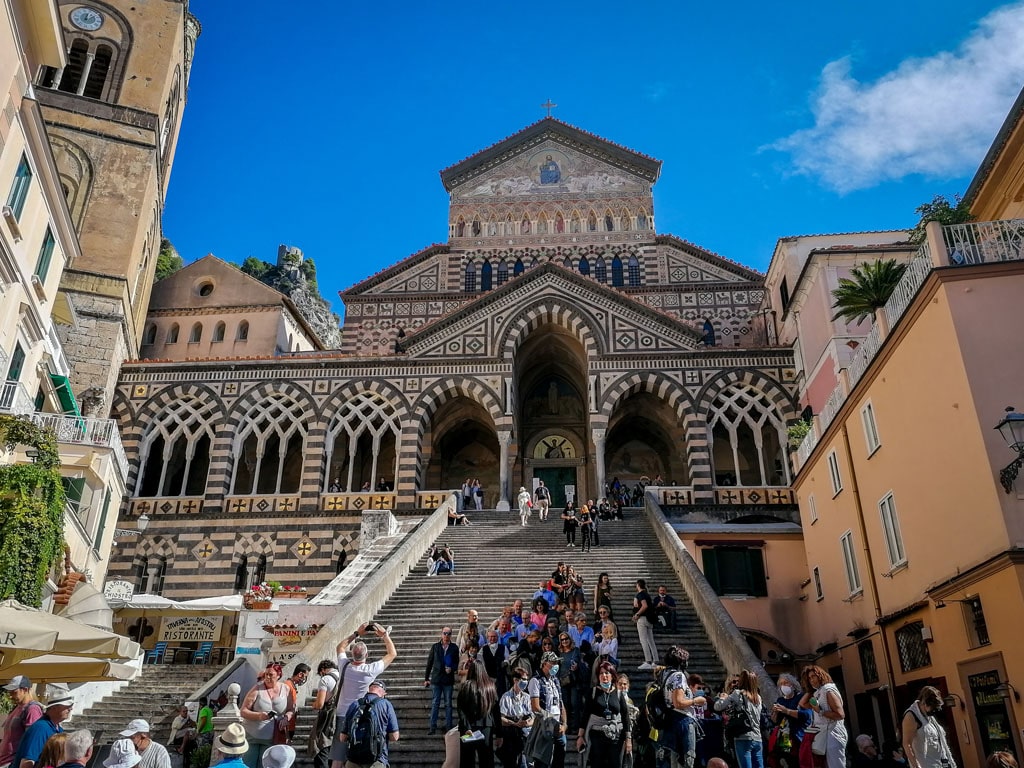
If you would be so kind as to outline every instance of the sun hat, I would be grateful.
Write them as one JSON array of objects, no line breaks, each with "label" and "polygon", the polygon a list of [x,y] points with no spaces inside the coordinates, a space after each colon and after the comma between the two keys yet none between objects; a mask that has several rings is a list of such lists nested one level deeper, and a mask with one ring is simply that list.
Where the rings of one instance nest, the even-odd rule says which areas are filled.
[{"label": "sun hat", "polygon": [[142,758],[138,753],[133,743],[129,738],[116,740],[111,746],[109,756],[103,761],[103,765],[109,768],[132,768],[140,762]]},{"label": "sun hat", "polygon": [[214,745],[221,753],[231,755],[238,755],[246,753],[249,748],[244,729],[239,723],[231,723],[226,727],[225,731],[216,737]]},{"label": "sun hat", "polygon": [[282,744],[278,744],[270,747],[264,752],[261,759],[263,768],[290,768],[294,762],[296,757],[296,752],[294,748],[289,745]]},{"label": "sun hat", "polygon": [[70,695],[60,695],[49,700],[44,706],[48,709],[51,707],[60,706],[73,707],[74,703],[74,698]]},{"label": "sun hat", "polygon": [[129,737],[139,733],[150,733],[151,731],[150,724],[144,719],[139,718],[131,720],[126,729],[118,734],[123,737]]},{"label": "sun hat", "polygon": [[27,689],[32,687],[32,683],[30,679],[23,675],[18,675],[13,677],[9,683],[3,686],[4,690],[12,692],[19,689]]}]

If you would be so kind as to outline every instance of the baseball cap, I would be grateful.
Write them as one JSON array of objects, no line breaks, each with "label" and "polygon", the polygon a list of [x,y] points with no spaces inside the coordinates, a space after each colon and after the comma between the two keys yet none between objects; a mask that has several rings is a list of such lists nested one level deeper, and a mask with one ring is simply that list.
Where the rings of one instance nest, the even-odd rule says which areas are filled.
[{"label": "baseball cap", "polygon": [[386,682],[380,679],[376,679],[369,685],[373,686],[377,686],[386,692],[387,690],[387,686]]},{"label": "baseball cap", "polygon": [[132,720],[124,731],[120,732],[119,736],[129,737],[139,733],[150,733],[151,731],[150,724],[144,719],[139,718]]},{"label": "baseball cap", "polygon": [[3,686],[3,690],[11,692],[23,688],[27,689],[32,687],[32,681],[26,676],[22,675],[18,675],[13,677],[9,683]]}]

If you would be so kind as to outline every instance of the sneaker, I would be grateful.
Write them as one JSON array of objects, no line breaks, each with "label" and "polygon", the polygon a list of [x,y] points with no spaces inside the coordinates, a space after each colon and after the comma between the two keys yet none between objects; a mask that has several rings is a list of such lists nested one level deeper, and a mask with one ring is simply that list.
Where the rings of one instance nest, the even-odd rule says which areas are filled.
[{"label": "sneaker", "polygon": [[566,546],[566,548],[569,548],[573,546],[571,543],[567,543]]},{"label": "sneaker", "polygon": [[647,662],[645,662],[638,666],[638,670],[651,670],[654,668],[653,665]]}]

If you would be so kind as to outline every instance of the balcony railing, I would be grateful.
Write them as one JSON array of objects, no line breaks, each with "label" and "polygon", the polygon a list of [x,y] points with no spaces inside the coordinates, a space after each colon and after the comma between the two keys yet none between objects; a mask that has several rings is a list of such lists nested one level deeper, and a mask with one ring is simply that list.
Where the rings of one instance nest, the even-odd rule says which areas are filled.
[{"label": "balcony railing", "polygon": [[[903,275],[883,309],[886,327],[890,330],[896,326],[931,272],[938,266],[960,267],[981,264],[1024,260],[1024,218],[943,226],[939,228],[940,236],[935,236],[934,224],[929,225],[929,240],[924,243],[907,264]],[[847,367],[846,381],[840,381],[815,419],[815,425],[796,450],[797,470],[806,462],[820,439],[876,356],[887,336],[877,322]],[[933,247],[939,249],[938,258],[932,252]]]},{"label": "balcony railing", "polygon": [[0,412],[16,415],[25,415],[34,412],[34,401],[22,384],[16,381],[7,381],[0,384]]},{"label": "balcony railing", "polygon": [[47,333],[47,347],[58,373],[67,377],[70,373],[70,367],[61,342],[57,333],[55,327],[52,323],[48,326]]},{"label": "balcony railing", "polygon": [[128,477],[128,464],[116,423],[113,419],[102,419],[43,413],[33,413],[30,418],[40,427],[52,429],[59,443],[96,446],[110,449],[122,473],[122,477]]}]

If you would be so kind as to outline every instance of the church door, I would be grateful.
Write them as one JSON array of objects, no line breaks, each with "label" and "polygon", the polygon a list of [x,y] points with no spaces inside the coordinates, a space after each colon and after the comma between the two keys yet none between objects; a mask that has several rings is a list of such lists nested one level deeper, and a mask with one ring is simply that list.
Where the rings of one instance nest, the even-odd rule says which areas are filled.
[{"label": "church door", "polygon": [[[565,486],[576,484],[576,467],[535,467],[534,472],[534,477],[543,481],[546,487],[551,491],[551,507],[561,508],[565,506],[566,499]],[[577,500],[577,507],[580,505]]]}]

